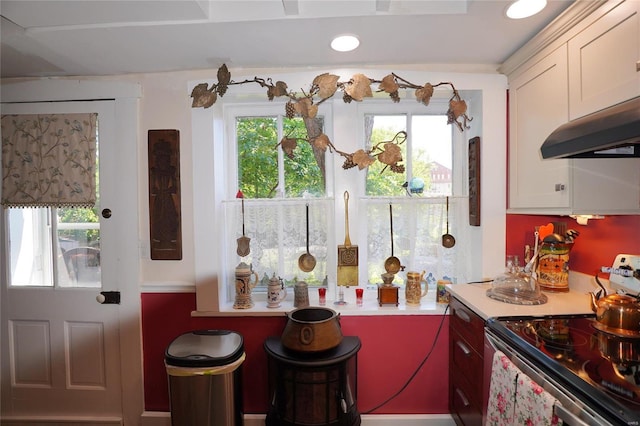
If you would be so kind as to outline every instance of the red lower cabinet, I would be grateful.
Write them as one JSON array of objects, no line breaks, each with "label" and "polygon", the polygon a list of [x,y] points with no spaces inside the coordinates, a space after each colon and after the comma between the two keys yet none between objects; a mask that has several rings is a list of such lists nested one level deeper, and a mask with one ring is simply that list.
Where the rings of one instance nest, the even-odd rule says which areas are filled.
[{"label": "red lower cabinet", "polygon": [[459,301],[452,297],[450,301],[451,316],[450,321],[450,333],[449,342],[450,346],[449,381],[449,407],[453,418],[458,425],[471,426],[482,426],[483,414],[483,402],[484,376],[483,372],[484,344],[484,320]]}]

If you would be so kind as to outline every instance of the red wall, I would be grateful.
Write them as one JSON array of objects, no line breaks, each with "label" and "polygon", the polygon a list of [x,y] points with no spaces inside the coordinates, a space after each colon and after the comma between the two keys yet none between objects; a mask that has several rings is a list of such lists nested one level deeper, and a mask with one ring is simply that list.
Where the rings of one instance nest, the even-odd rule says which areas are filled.
[{"label": "red wall", "polygon": [[[340,320],[343,334],[357,336],[361,339],[362,346],[358,354],[358,410],[364,414],[397,392],[409,379],[429,352],[440,327],[441,331],[435,342],[435,348],[428,359],[408,386],[399,396],[374,412],[378,414],[448,413],[448,316],[434,315],[412,315],[408,316],[342,316]],[[142,317],[143,337],[145,409],[149,411],[169,411],[168,385],[164,363],[164,351],[173,339],[182,333],[197,329],[229,329],[240,333],[244,339],[246,359],[243,365],[244,412],[249,413],[266,413],[268,408],[267,360],[262,344],[268,336],[281,335],[286,323],[286,316],[278,317],[226,317],[192,318],[191,313],[195,308],[195,293],[147,293],[142,295]]]},{"label": "red wall", "polygon": [[[571,270],[593,275],[603,266],[611,266],[617,254],[621,253],[632,254],[640,254],[640,215],[622,216],[607,216],[603,219],[595,219],[589,220],[587,225],[578,225],[576,221],[569,217],[508,214],[506,220],[506,254],[517,254],[523,258],[525,243],[533,247],[535,226],[547,224],[551,222],[567,222],[567,229],[574,229],[580,233],[576,239],[570,254],[569,266]],[[609,278],[605,273],[604,277]]]}]

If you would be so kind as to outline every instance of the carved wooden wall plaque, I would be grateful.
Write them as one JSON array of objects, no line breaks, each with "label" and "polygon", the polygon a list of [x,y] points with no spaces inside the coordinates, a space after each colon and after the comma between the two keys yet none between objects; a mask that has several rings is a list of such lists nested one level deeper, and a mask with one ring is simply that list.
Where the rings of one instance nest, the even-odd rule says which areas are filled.
[{"label": "carved wooden wall plaque", "polygon": [[150,254],[152,260],[182,260],[181,214],[180,171],[179,130],[148,130],[148,137],[149,205],[150,231]]},{"label": "carved wooden wall plaque", "polygon": [[469,167],[469,224],[472,226],[480,226],[481,221],[480,220],[481,203],[480,192],[481,176],[480,149],[480,137],[475,137],[469,140],[469,151],[468,155]]}]

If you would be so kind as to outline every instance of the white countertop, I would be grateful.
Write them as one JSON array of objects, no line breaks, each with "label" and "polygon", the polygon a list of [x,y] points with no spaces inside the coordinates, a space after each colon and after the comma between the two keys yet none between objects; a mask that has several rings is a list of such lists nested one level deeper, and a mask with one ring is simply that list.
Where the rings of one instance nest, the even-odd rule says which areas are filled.
[{"label": "white countertop", "polygon": [[592,313],[588,291],[580,290],[571,290],[565,293],[543,292],[549,298],[547,303],[539,305],[516,305],[495,300],[486,296],[486,291],[492,286],[489,284],[453,284],[447,286],[450,293],[467,306],[473,310],[484,319],[501,316],[535,316],[567,314],[577,314]]}]

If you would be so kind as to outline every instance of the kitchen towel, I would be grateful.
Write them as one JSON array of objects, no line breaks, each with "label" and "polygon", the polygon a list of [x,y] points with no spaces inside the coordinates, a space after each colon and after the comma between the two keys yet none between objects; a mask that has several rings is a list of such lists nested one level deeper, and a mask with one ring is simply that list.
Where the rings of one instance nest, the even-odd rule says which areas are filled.
[{"label": "kitchen towel", "polygon": [[500,351],[496,351],[493,357],[492,364],[492,370],[486,419],[485,426],[509,426],[514,425],[515,402],[517,379],[521,372],[509,359],[505,354]]},{"label": "kitchen towel", "polygon": [[517,380],[516,391],[514,423],[519,425],[536,426],[549,426],[562,425],[562,421],[555,416],[553,408],[555,404],[560,404],[557,400],[534,381],[524,374],[520,373]]}]

